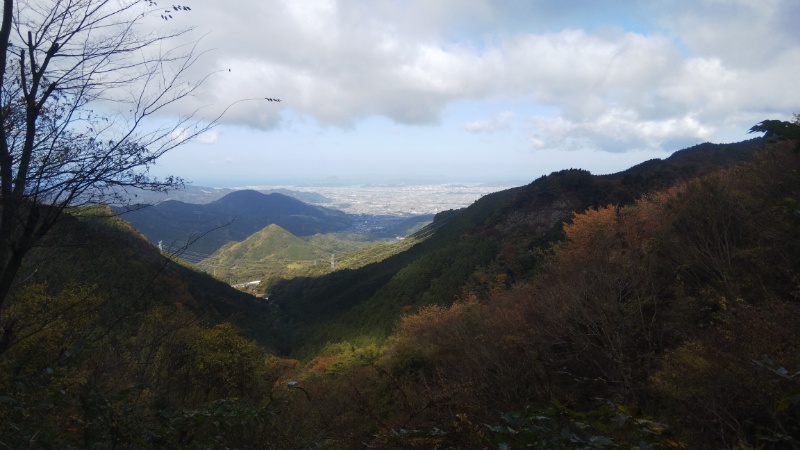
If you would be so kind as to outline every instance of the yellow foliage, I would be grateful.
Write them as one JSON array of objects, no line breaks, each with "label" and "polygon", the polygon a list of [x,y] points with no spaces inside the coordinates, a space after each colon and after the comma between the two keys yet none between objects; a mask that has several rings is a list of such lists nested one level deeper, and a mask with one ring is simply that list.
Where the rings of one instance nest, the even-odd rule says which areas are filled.
[{"label": "yellow foliage", "polygon": [[617,219],[617,208],[613,206],[608,206],[597,209],[590,209],[581,214],[575,214],[571,223],[564,223],[564,231],[571,248],[585,249],[594,247],[598,243],[608,240],[608,235],[615,227],[614,225]]},{"label": "yellow foliage", "polygon": [[665,358],[664,367],[652,377],[653,385],[660,391],[671,397],[682,400],[689,400],[698,394],[696,387],[702,383],[693,382],[689,383],[688,380],[701,380],[709,375],[712,366],[705,355],[707,351],[703,345],[698,342],[689,342],[672,352]]},{"label": "yellow foliage", "polygon": [[9,337],[9,345],[7,351],[0,355],[0,374],[16,373],[17,377],[34,376],[49,367],[54,367],[61,361],[74,355],[77,351],[76,344],[79,340],[87,338],[94,330],[92,325],[97,317],[97,307],[102,303],[94,288],[74,285],[68,287],[58,294],[48,294],[44,285],[37,284],[24,287],[4,312],[6,321],[13,324],[13,335]]},{"label": "yellow foliage", "polygon": [[213,390],[220,396],[240,396],[249,395],[257,399],[259,391],[271,388],[271,383],[264,379],[267,367],[265,363],[263,350],[256,344],[241,337],[235,328],[230,323],[222,323],[210,329],[201,331],[197,339],[192,345],[195,355],[194,370],[197,382],[209,392]]}]

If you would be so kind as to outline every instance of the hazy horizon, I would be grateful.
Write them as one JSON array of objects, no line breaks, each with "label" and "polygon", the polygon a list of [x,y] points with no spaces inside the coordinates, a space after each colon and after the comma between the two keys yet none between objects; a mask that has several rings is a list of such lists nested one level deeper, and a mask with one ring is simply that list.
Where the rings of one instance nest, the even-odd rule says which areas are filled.
[{"label": "hazy horizon", "polygon": [[348,177],[331,176],[319,178],[303,178],[285,179],[259,180],[231,179],[230,180],[205,178],[204,182],[191,180],[187,180],[186,184],[193,187],[202,188],[227,189],[253,189],[287,187],[301,187],[305,188],[322,187],[355,186],[365,186],[370,185],[387,186],[457,185],[462,184],[488,186],[516,186],[528,184],[536,179],[493,179],[482,180],[476,179],[426,178],[421,177],[413,178],[390,178],[386,179],[366,176],[356,177]]}]

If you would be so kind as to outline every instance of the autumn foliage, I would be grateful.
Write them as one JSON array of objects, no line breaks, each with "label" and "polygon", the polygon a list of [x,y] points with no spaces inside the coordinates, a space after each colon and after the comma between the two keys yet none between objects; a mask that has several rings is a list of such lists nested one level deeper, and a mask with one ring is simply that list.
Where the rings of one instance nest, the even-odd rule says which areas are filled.
[{"label": "autumn foliage", "polygon": [[653,191],[630,204],[598,206],[573,215],[554,233],[564,237],[556,243],[534,248],[515,240],[500,242],[501,231],[488,226],[464,237],[464,246],[482,236],[497,240],[495,259],[475,268],[462,281],[459,298],[396,304],[398,319],[387,340],[331,342],[304,362],[273,356],[231,323],[209,323],[192,310],[192,290],[169,277],[160,288],[174,293],[180,301],[151,303],[145,308],[122,308],[99,287],[30,285],[18,291],[5,311],[18,333],[0,355],[0,444],[13,448],[36,445],[69,448],[543,448],[797,448],[800,431],[800,297],[800,159],[791,149],[792,141],[766,145],[752,161]]}]

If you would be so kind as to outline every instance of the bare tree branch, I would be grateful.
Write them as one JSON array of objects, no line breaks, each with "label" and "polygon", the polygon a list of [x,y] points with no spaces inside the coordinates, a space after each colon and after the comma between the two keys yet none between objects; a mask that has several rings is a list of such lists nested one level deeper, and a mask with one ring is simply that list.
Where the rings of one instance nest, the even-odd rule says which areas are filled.
[{"label": "bare tree branch", "polygon": [[173,13],[188,11],[188,7],[176,6],[166,9],[149,0],[3,0],[3,14],[0,29],[0,224],[0,319],[17,271],[25,255],[48,231],[66,208],[78,205],[121,200],[120,188],[133,187],[155,191],[165,191],[182,185],[182,179],[171,177],[156,180],[147,173],[160,156],[215,126],[216,120],[202,121],[194,114],[176,118],[171,125],[156,125],[152,119],[167,108],[193,95],[205,78],[190,80],[189,72],[202,54],[195,44],[172,45],[188,34],[192,28],[153,27],[153,19],[171,20]]}]

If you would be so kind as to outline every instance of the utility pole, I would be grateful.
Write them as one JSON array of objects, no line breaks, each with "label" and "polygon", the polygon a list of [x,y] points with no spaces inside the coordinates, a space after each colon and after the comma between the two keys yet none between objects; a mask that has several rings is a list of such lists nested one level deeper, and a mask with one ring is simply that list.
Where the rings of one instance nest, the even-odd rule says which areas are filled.
[{"label": "utility pole", "polygon": [[331,254],[331,260],[330,258],[331,266],[331,271],[335,271],[336,268],[335,263],[334,254]]},{"label": "utility pole", "polygon": [[159,251],[162,253],[163,253],[163,244],[162,246],[163,241],[161,239],[158,244]]}]

